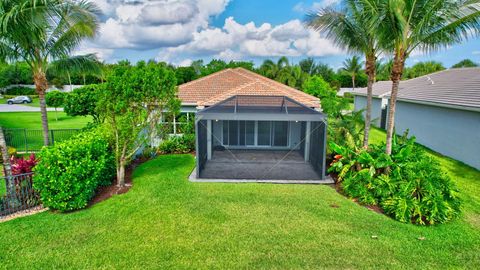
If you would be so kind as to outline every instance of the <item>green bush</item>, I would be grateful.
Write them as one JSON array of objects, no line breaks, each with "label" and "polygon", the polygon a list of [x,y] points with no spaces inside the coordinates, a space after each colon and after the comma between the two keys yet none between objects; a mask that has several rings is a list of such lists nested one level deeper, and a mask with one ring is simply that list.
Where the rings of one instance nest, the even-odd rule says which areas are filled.
[{"label": "green bush", "polygon": [[346,195],[356,199],[360,202],[369,205],[379,205],[387,215],[401,222],[425,225],[444,223],[453,219],[460,214],[460,201],[457,196],[458,190],[453,181],[441,169],[440,164],[421,147],[415,144],[415,138],[406,139],[406,136],[394,141],[391,157],[385,154],[385,145],[371,145],[370,150],[361,149],[357,150],[331,143],[331,147],[337,155],[330,170],[337,173],[343,190]]},{"label": "green bush", "polygon": [[189,153],[195,150],[195,135],[193,134],[183,134],[185,135],[172,137],[163,141],[162,142],[159,147],[159,149],[162,154],[185,153]]},{"label": "green bush", "polygon": [[36,92],[34,88],[22,87],[12,87],[14,88],[7,89],[5,92],[6,95],[11,95],[15,96],[22,95],[36,95]]},{"label": "green bush", "polygon": [[51,147],[43,148],[39,155],[39,162],[35,168],[34,188],[39,191],[44,206],[61,211],[69,211],[79,209],[86,207],[91,198],[93,197],[98,186],[110,184],[115,174],[115,167],[114,158],[110,151],[108,143],[97,130],[88,132],[84,132],[73,138],[64,142],[58,143]]}]

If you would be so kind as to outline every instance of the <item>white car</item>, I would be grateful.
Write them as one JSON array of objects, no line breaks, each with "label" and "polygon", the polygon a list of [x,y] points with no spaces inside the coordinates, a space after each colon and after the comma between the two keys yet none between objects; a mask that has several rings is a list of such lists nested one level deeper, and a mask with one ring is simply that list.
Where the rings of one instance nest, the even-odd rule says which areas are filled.
[{"label": "white car", "polygon": [[7,104],[11,105],[14,104],[21,104],[32,103],[32,99],[30,97],[26,96],[17,96],[17,97],[10,99],[7,100]]}]

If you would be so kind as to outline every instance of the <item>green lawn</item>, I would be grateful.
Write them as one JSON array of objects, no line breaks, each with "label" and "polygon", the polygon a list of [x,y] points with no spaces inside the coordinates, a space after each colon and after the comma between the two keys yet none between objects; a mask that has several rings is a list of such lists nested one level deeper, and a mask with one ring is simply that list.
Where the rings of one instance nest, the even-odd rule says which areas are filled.
[{"label": "green lawn", "polygon": [[[474,170],[448,159],[441,160],[462,190],[464,214],[460,219],[445,225],[426,227],[403,224],[358,205],[340,195],[331,186],[317,185],[234,184],[210,183],[192,183],[186,180],[194,165],[194,158],[190,155],[163,156],[142,165],[134,172],[134,186],[127,194],[119,195],[85,210],[66,214],[46,212],[0,224],[0,255],[1,267],[7,269],[45,269],[60,268],[83,269],[100,268],[117,269],[141,268],[210,269],[254,268],[271,269],[345,268],[438,269],[453,268],[480,269],[480,172]],[[418,237],[426,237],[422,242]]]},{"label": "green lawn", "polygon": [[[37,129],[41,129],[41,117],[40,112],[7,112],[5,113],[0,113],[0,126],[7,128],[18,128]],[[58,112],[58,121],[55,120],[55,112],[48,112],[49,128],[54,129],[60,129],[81,128],[85,127],[87,123],[92,121],[90,117],[72,117],[68,116],[63,112]]]}]

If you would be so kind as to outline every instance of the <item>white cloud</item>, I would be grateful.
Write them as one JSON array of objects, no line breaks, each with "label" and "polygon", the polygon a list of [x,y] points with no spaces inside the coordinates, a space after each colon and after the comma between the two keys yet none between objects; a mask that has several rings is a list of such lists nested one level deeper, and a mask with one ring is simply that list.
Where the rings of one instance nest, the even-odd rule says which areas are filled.
[{"label": "white cloud", "polygon": [[213,16],[219,15],[225,8],[230,0],[157,0],[153,1],[141,0],[125,1],[127,0],[94,0],[104,13],[103,21],[100,26],[100,33],[96,41],[99,46],[111,49],[125,48],[138,49],[149,49],[173,46],[178,46],[186,43],[193,39],[194,35],[197,31],[207,29],[209,24],[209,19]]},{"label": "white cloud", "polygon": [[[254,57],[297,56],[321,56],[343,54],[333,44],[311,29],[306,29],[300,20],[292,20],[280,25],[274,26],[268,23],[257,25],[253,22],[243,24],[239,23],[232,17],[226,18],[223,27],[212,27],[209,20],[221,14],[231,0],[93,0],[104,12],[98,37],[88,48],[91,52],[97,49],[103,60],[114,56],[117,49],[144,50],[159,49],[157,59],[183,65],[199,58],[218,58],[226,60],[249,60]],[[324,0],[313,4],[310,8],[322,5],[327,5],[338,2],[338,0]],[[299,7],[306,6],[300,1]]]},{"label": "white cloud", "polygon": [[281,25],[273,27],[269,24],[263,24],[257,27],[253,22],[248,23],[244,25],[238,23],[231,17],[226,19],[223,28],[211,28],[200,31],[194,34],[194,38],[189,42],[180,46],[171,47],[161,50],[157,59],[164,61],[178,61],[178,59],[186,55],[194,57],[199,57],[207,55],[226,60],[239,60],[251,57],[300,56],[324,56],[329,55],[342,54],[343,52],[334,46],[329,40],[322,38],[320,34],[310,29],[306,29],[302,23],[298,20],[293,20]]},{"label": "white cloud", "polygon": [[475,55],[480,55],[480,51],[473,51],[472,54]]}]

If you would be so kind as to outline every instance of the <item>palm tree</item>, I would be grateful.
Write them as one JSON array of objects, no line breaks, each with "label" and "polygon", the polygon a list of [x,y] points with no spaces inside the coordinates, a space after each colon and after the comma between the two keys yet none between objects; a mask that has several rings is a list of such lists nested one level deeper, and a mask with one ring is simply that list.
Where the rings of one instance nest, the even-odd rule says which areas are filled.
[{"label": "palm tree", "polygon": [[[94,37],[98,28],[97,16],[100,12],[96,5],[86,0],[73,1],[67,0],[1,0],[0,5],[0,57],[13,61],[25,61],[30,67],[32,71],[37,94],[39,95],[43,133],[44,146],[49,144],[48,123],[45,99],[45,95],[48,85],[46,74],[52,63],[56,61],[69,59],[72,51],[76,49],[83,40]],[[82,64],[81,56],[76,56],[77,61],[71,61],[72,64]],[[71,66],[74,70],[79,67]]]},{"label": "palm tree", "polygon": [[347,72],[352,78],[352,86],[354,91],[356,87],[355,81],[356,83],[356,78],[357,76],[363,68],[364,61],[363,63],[358,56],[354,56],[351,58],[349,58],[344,61],[341,70]]},{"label": "palm tree", "polygon": [[[369,5],[366,14],[376,22],[369,24],[374,26],[378,34],[379,41],[384,49],[393,55],[393,65],[391,74],[392,88],[390,96],[388,118],[386,144],[386,153],[390,156],[392,149],[392,140],[394,133],[394,126],[396,103],[399,85],[405,66],[405,61],[414,50],[429,52],[435,51],[460,42],[473,35],[478,35],[480,31],[480,0],[447,1],[443,0],[393,0],[391,1],[380,1],[375,5]],[[370,2],[373,0],[358,0],[361,1]]]},{"label": "palm tree", "polygon": [[[366,10],[369,8],[364,5],[373,3],[378,0],[370,0],[372,3],[355,0],[345,0],[343,4],[344,8],[340,10],[330,7],[324,8],[317,12],[307,15],[306,24],[312,28],[321,31],[338,46],[352,53],[361,53],[365,55],[365,61],[366,73],[368,77],[367,90],[367,106],[365,116],[365,122],[363,146],[368,148],[369,135],[371,122],[372,92],[373,84],[376,79],[376,61],[380,50],[375,33],[375,29],[371,27],[371,18],[367,16]],[[353,56],[351,59],[347,59],[343,64],[343,70],[347,71],[352,77],[352,85],[355,90],[355,80],[364,63],[357,56]]]}]

